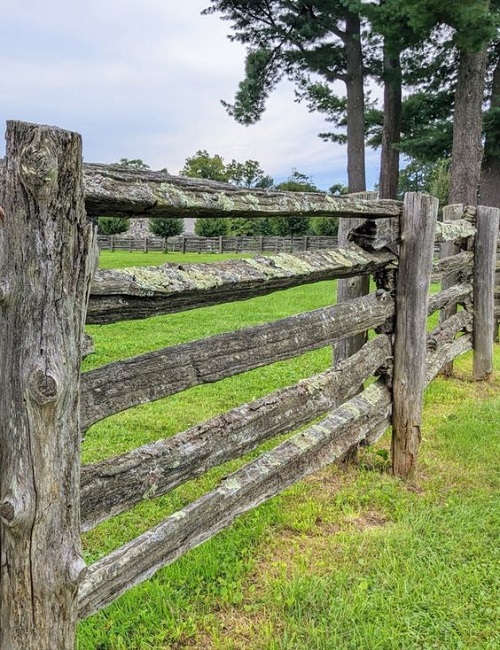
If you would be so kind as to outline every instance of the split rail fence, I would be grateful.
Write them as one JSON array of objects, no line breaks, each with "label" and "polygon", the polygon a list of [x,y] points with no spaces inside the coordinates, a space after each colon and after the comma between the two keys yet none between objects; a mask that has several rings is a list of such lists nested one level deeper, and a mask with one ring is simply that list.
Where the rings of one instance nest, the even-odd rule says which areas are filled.
[{"label": "split rail fence", "polygon": [[145,252],[156,251],[190,253],[269,253],[296,252],[312,250],[329,250],[337,246],[339,240],[335,237],[310,235],[281,237],[277,236],[224,236],[212,237],[190,236],[178,236],[166,238],[152,237],[130,237],[119,235],[98,235],[98,243],[100,250],[110,250],[141,251]]},{"label": "split rail fence", "polygon": [[[415,471],[421,427],[423,390],[445,364],[474,347],[474,375],[479,380],[492,373],[494,273],[499,210],[481,207],[474,211],[454,206],[455,220],[437,223],[438,200],[422,194],[407,194],[404,203],[331,197],[327,195],[253,191],[161,174],[82,165],[80,136],[56,128],[8,122],[6,163],[0,168],[0,382],[0,552],[0,647],[4,650],[74,649],[76,620],[90,616],[160,569],[231,524],[234,519],[311,473],[342,458],[357,446],[372,444],[393,424],[392,470],[403,478]],[[341,249],[232,260],[209,265],[191,264],[117,270],[96,270],[97,250],[95,234],[86,221],[88,215],[210,216],[328,215],[366,220],[350,233],[351,245]],[[80,466],[80,439],[90,425],[125,409],[329,345],[368,330],[377,334],[353,356],[327,371],[239,407],[174,436],[94,464]],[[254,327],[170,347],[109,364],[79,375],[85,322],[104,324],[239,300],[321,280],[359,276],[372,275],[378,288],[373,293],[350,301]],[[87,567],[82,558],[80,534],[147,498],[158,496],[228,460],[240,457],[265,441],[286,432],[290,437],[224,479],[217,487],[142,535]],[[434,241],[460,244],[458,253],[433,260]],[[428,315],[438,310],[450,312],[431,333],[425,330]],[[430,281],[445,283],[447,287],[429,296]]]}]

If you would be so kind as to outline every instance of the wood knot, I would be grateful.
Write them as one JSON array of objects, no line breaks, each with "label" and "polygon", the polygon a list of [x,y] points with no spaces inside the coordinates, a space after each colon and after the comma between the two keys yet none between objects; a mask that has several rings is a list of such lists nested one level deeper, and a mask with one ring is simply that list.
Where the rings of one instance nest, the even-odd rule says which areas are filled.
[{"label": "wood knot", "polygon": [[32,396],[37,403],[41,405],[53,402],[56,400],[59,392],[58,384],[55,378],[48,372],[40,370],[36,370],[30,378],[30,391]]},{"label": "wood knot", "polygon": [[17,495],[10,490],[8,494],[3,500],[0,505],[0,518],[4,525],[13,531],[27,529],[32,523],[33,517],[33,513],[30,507],[31,501],[26,493]]},{"label": "wood knot", "polygon": [[386,302],[390,298],[390,294],[386,291],[383,289],[378,289],[376,292],[376,298],[382,302]]},{"label": "wood knot", "polygon": [[0,208],[0,225],[3,225],[5,220],[5,214],[4,210],[1,205]]},{"label": "wood knot", "polygon": [[88,568],[85,562],[81,556],[74,554],[72,558],[69,563],[68,570],[68,576],[70,581],[73,585],[78,586],[86,576],[88,572]]},{"label": "wood knot", "polygon": [[15,518],[15,509],[13,503],[6,498],[0,506],[0,518],[7,526],[11,526]]},{"label": "wood knot", "polygon": [[20,155],[20,161],[19,172],[21,180],[28,191],[37,196],[42,197],[48,195],[58,180],[58,161],[57,156],[48,138],[37,132],[31,143],[24,148]]},{"label": "wood knot", "polygon": [[10,295],[10,289],[9,285],[7,281],[4,281],[0,282],[0,305],[4,306],[7,304],[9,295]]}]

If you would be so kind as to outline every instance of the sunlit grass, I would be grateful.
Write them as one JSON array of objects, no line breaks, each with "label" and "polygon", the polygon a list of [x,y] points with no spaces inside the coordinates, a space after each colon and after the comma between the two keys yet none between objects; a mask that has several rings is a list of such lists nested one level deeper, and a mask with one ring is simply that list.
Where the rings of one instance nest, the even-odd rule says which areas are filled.
[{"label": "sunlit grass", "polygon": [[[471,354],[455,362],[456,380],[436,379],[426,393],[419,475],[407,486],[388,474],[389,436],[360,454],[357,467],[329,467],[244,516],[229,529],[190,553],[79,626],[79,650],[159,650],[188,648],[230,650],[406,650],[437,649],[492,650],[500,646],[498,628],[500,503],[499,498],[500,346],[496,346],[496,379],[483,385],[471,382]],[[298,358],[193,390],[117,415],[89,429],[83,451],[85,462],[106,457],[176,432],[227,409],[326,368],[332,363],[330,347]],[[333,303],[334,282],[306,286],[239,303],[139,321],[89,328],[96,339],[97,354],[86,361],[87,369],[109,361],[164,346],[254,324]],[[144,530],[214,486],[237,465],[237,461],[212,471],[200,481],[193,481],[156,500],[145,502],[85,535],[85,553],[91,562]]]},{"label": "sunlit grass", "polygon": [[102,250],[100,254],[99,266],[102,268],[120,268],[136,266],[153,266],[168,263],[210,263],[230,259],[247,257],[250,255],[234,254],[223,254],[191,253],[169,252],[169,253],[154,251],[146,253],[138,251],[130,251],[114,250],[116,251]]}]

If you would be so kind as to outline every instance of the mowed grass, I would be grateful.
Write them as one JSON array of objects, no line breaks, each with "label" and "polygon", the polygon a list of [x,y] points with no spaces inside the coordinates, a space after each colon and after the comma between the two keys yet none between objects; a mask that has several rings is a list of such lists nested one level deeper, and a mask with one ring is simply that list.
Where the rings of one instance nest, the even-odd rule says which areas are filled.
[{"label": "mowed grass", "polygon": [[[388,437],[360,454],[357,465],[346,468],[331,466],[242,517],[229,529],[188,554],[80,625],[79,648],[86,650],[156,649],[284,650],[497,648],[500,644],[498,629],[499,566],[498,560],[499,508],[500,352],[497,345],[495,379],[483,385],[470,382],[470,354],[456,362],[456,379],[437,379],[427,391],[419,475],[408,486],[388,475]],[[322,370],[332,362],[330,348],[207,386],[199,387],[116,416],[94,426],[86,436],[83,452],[85,462],[96,460],[176,432],[217,413]],[[143,351],[279,318],[332,303],[335,283],[329,282],[298,288],[239,303],[168,316],[89,329],[96,340],[97,354],[86,361],[86,368]],[[91,562],[141,532],[212,487],[239,464],[231,463],[165,497],[146,502],[89,533],[84,538],[86,557]],[[116,260],[121,253],[107,253]]]},{"label": "mowed grass", "polygon": [[250,255],[224,254],[208,254],[188,253],[153,251],[146,253],[138,251],[113,251],[103,250],[100,255],[100,267],[105,268],[122,268],[135,266],[158,265],[166,263],[209,263],[221,260],[246,257]]}]

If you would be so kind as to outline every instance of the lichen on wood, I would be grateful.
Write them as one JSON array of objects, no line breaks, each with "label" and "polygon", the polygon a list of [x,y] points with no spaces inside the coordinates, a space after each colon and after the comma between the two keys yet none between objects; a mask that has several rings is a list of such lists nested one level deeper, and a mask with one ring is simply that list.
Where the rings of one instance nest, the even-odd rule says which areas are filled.
[{"label": "lichen on wood", "polygon": [[476,229],[470,222],[463,219],[452,221],[437,222],[436,227],[435,241],[438,243],[458,240],[474,236],[476,233]]},{"label": "lichen on wood", "polygon": [[251,190],[224,183],[186,177],[176,177],[163,172],[127,169],[117,166],[86,164],[84,168],[84,182],[87,212],[94,217],[104,215],[161,217],[166,216],[208,217],[216,215],[222,217],[249,217],[311,215],[354,217],[379,217],[398,216],[401,211],[401,202],[389,200],[370,201],[357,198],[335,197],[325,193],[283,192],[272,190]]},{"label": "lichen on wood", "polygon": [[331,369],[319,375],[302,380],[293,386],[281,389],[209,420],[175,436],[140,447],[119,456],[82,468],[81,497],[82,530],[87,530],[110,517],[127,510],[144,498],[152,498],[166,493],[187,480],[191,480],[211,468],[247,453],[269,438],[297,429],[317,418],[354,395],[359,385],[385,363],[392,353],[388,336],[380,336],[370,341],[355,355],[346,361],[336,370]]},{"label": "lichen on wood", "polygon": [[394,312],[394,303],[390,295],[382,292],[330,307],[303,313],[273,322],[237,331],[213,336],[206,339],[178,345],[109,364],[83,374],[81,386],[82,414],[82,430],[108,416],[131,407],[161,398],[200,384],[211,383],[277,361],[284,360],[327,345],[334,340],[378,326]]},{"label": "lichen on wood", "polygon": [[472,277],[474,258],[473,253],[469,251],[465,251],[458,254],[437,260],[432,264],[432,273],[431,277],[433,282],[437,282],[449,276],[454,276],[456,282],[466,282]]},{"label": "lichen on wood", "polygon": [[300,285],[342,277],[350,277],[374,272],[396,260],[395,256],[388,252],[370,253],[356,247],[326,251],[316,251],[230,260],[208,264],[168,264],[152,267],[139,267],[116,270],[99,270],[95,276],[87,316],[87,324],[103,324],[131,318],[140,318],[249,298]]},{"label": "lichen on wood", "polygon": [[79,597],[80,617],[84,618],[105,607],[133,586],[140,583],[193,547],[197,546],[231,524],[237,516],[274,496],[302,478],[344,456],[352,446],[361,443],[382,420],[388,425],[391,406],[391,394],[381,380],[333,411],[322,421],[293,436],[270,451],[263,454],[228,477],[216,488],[138,537],[92,565],[80,588]]}]

